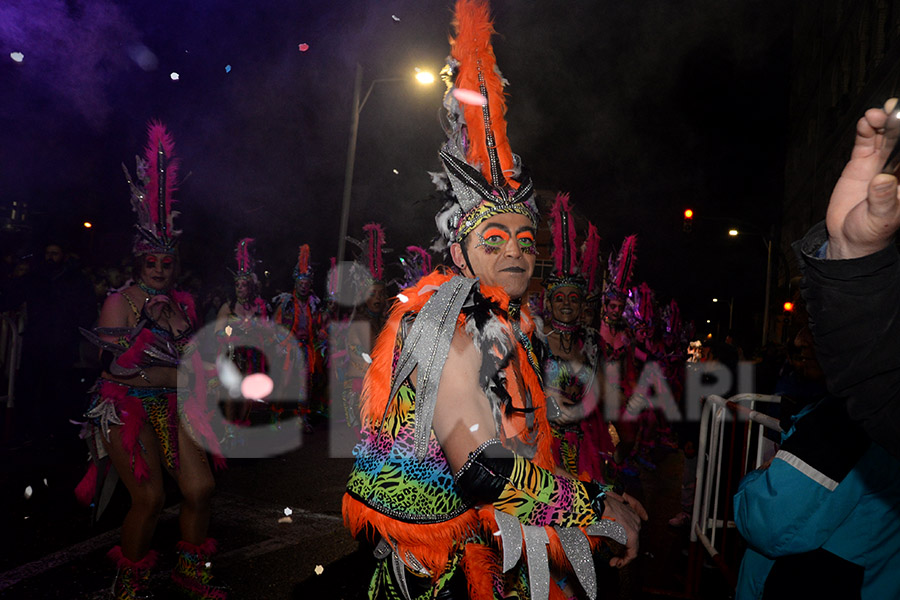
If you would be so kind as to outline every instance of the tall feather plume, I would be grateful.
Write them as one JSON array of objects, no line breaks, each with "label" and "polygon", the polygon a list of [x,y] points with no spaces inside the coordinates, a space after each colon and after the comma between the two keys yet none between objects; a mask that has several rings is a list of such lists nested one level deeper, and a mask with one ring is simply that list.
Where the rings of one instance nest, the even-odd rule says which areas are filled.
[{"label": "tall feather plume", "polygon": [[302,275],[307,273],[309,269],[310,248],[308,244],[302,244],[299,248],[297,267],[297,272]]},{"label": "tall feather plume", "polygon": [[174,232],[172,206],[174,202],[173,195],[177,188],[177,176],[179,161],[174,158],[174,141],[164,124],[158,121],[151,121],[148,126],[148,141],[145,151],[145,159],[148,165],[149,183],[147,187],[145,199],[150,219],[156,230],[156,234],[164,240],[168,240]]},{"label": "tall feather plume", "polygon": [[650,287],[644,281],[638,288],[640,315],[644,321],[651,321],[654,317],[653,293]]},{"label": "tall feather plume", "polygon": [[569,194],[558,193],[551,212],[553,249],[554,272],[561,275],[575,273],[577,269],[577,252],[574,220],[571,215],[571,208],[569,204]]},{"label": "tall feather plume", "polygon": [[244,238],[239,241],[236,250],[236,254],[237,270],[238,274],[247,274],[253,272],[253,263],[250,255],[249,246],[254,242],[254,238]]},{"label": "tall feather plume", "polygon": [[597,275],[599,271],[600,259],[600,246],[601,238],[598,233],[596,228],[593,224],[589,223],[587,238],[584,245],[584,249],[582,253],[582,262],[581,273],[587,278],[588,288],[588,293],[592,293],[596,289],[597,279]]},{"label": "tall feather plume", "polygon": [[[469,164],[479,165],[483,175],[496,187],[501,188],[506,185],[518,190],[519,184],[513,180],[505,181],[504,173],[514,173],[515,165],[506,130],[506,103],[502,80],[491,43],[491,35],[495,32],[486,0],[457,0],[455,12],[456,37],[451,40],[453,57],[460,65],[455,84],[457,88],[479,92],[489,100],[484,107],[467,104],[462,108],[468,131],[468,144],[466,160]],[[492,173],[491,154],[494,150],[499,161],[500,173]],[[493,147],[489,149],[489,138],[493,136]]]},{"label": "tall feather plume", "polygon": [[619,290],[626,290],[632,277],[636,258],[635,253],[637,235],[631,235],[626,237],[618,254],[613,282]]},{"label": "tall feather plume", "polygon": [[383,270],[384,270],[382,249],[384,244],[384,232],[380,224],[374,223],[369,223],[362,228],[368,237],[366,253],[369,270],[376,281],[383,281]]}]

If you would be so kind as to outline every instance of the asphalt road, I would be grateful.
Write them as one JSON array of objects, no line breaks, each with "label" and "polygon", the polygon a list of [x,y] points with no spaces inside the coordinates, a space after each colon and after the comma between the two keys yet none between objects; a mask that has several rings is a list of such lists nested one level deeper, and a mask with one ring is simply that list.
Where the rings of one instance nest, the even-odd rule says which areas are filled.
[{"label": "asphalt road", "polygon": [[[231,458],[228,469],[219,472],[210,533],[219,540],[220,553],[213,564],[231,588],[233,599],[264,599],[319,598],[355,600],[364,598],[373,563],[369,549],[353,540],[341,522],[341,498],[352,461],[350,454],[353,441],[343,423],[320,422],[311,433],[298,435],[299,447],[280,455],[263,458]],[[102,518],[92,526],[89,511],[76,503],[72,491],[83,472],[86,454],[74,435],[40,449],[34,446],[0,449],[0,599],[104,599],[114,573],[104,554],[118,542],[118,527],[128,505],[127,493],[120,487]],[[682,459],[677,451],[659,455],[657,468],[643,471],[632,483],[635,494],[643,498],[652,518],[642,532],[642,553],[635,566],[616,583],[619,598],[657,598],[646,590],[679,590],[683,584],[687,528],[675,529],[665,523],[678,509]],[[178,492],[170,481],[168,499],[152,546],[162,555],[156,580],[162,586],[175,559],[173,549],[178,537]],[[709,597],[723,598],[718,591]]]}]

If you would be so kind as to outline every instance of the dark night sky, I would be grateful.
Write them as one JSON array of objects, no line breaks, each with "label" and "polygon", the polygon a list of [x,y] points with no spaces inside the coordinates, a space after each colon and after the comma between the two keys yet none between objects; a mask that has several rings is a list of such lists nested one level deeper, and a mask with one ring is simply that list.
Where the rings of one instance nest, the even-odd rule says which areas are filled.
[{"label": "dark night sky", "polygon": [[[267,267],[287,278],[298,243],[309,242],[322,273],[336,250],[355,64],[365,67],[365,86],[374,78],[399,77],[420,65],[438,71],[447,55],[452,3],[446,0],[354,0],[316,3],[305,0],[113,2],[109,0],[4,0],[0,14],[0,204],[26,200],[40,230],[62,231],[85,253],[86,233],[76,227],[84,218],[95,221],[92,257],[95,261],[128,253],[132,219],[120,162],[134,169],[134,156],[144,145],[147,119],[161,118],[173,131],[186,178],[180,190],[184,256],[210,279],[224,278],[235,240],[254,235]],[[737,297],[736,306],[761,304],[766,254],[758,242],[728,242],[723,221],[701,219],[736,217],[765,230],[775,221],[780,202],[790,66],[791,2],[710,0],[618,2],[591,0],[497,0],[492,3],[498,35],[494,40],[499,65],[509,82],[509,137],[541,189],[570,191],[576,207],[596,224],[608,247],[617,246],[625,235],[639,233],[637,278],[689,305],[712,294]],[[373,220],[385,224],[389,246],[425,245],[432,236],[434,207],[426,198],[432,188],[426,170],[438,170],[440,85],[377,84],[361,115],[350,233],[359,236],[362,225]],[[682,234],[681,212],[689,205],[699,214],[691,237]],[[156,56],[157,67],[143,70],[133,58],[143,46]],[[26,56],[20,65],[9,58],[15,50]]]}]

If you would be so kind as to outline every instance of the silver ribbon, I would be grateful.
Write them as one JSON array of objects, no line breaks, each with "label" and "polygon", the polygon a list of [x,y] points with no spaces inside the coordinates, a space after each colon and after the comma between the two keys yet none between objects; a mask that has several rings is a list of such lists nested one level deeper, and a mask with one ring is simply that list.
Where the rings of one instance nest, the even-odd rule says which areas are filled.
[{"label": "silver ribbon", "polygon": [[596,599],[597,587],[596,576],[591,549],[587,537],[577,528],[554,527],[559,537],[564,551],[578,579],[588,598]]},{"label": "silver ribbon", "polygon": [[495,520],[498,526],[503,553],[503,572],[507,572],[514,567],[522,553],[522,542],[523,540],[521,526],[517,518],[512,515],[500,511],[495,508],[494,513]]},{"label": "silver ribbon", "polygon": [[610,519],[602,519],[598,522],[593,524],[586,528],[586,533],[590,535],[607,537],[623,545],[627,545],[627,534],[625,528],[617,522]]},{"label": "silver ribbon", "polygon": [[[426,456],[441,375],[456,328],[456,320],[467,297],[476,280],[456,275],[440,287],[419,312],[405,340],[395,373],[390,394],[392,400],[403,382],[418,365],[414,439],[415,458],[422,460]],[[385,411],[390,407],[390,401]]]},{"label": "silver ribbon", "polygon": [[527,556],[529,584],[532,600],[547,600],[549,596],[549,587],[551,583],[547,550],[549,539],[543,526],[527,526],[523,526],[525,544]]},{"label": "silver ribbon", "polygon": [[412,600],[409,592],[405,575],[405,568],[403,562],[396,552],[392,552],[391,555],[392,566],[395,579],[405,600]]},{"label": "silver ribbon", "polygon": [[109,399],[104,399],[95,406],[84,414],[90,420],[98,420],[100,425],[100,430],[105,439],[109,441],[109,437],[110,425],[122,425],[124,424],[118,416],[116,411],[116,407],[113,401]]}]

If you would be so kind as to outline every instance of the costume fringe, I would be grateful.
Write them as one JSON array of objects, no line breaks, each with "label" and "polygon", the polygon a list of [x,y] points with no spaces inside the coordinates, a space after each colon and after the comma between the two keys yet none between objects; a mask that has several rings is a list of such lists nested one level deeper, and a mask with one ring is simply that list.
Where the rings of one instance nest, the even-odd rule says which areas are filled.
[{"label": "costume fringe", "polygon": [[199,545],[198,545],[182,540],[176,543],[176,550],[180,552],[184,552],[192,554],[196,554],[201,556],[208,557],[217,551],[217,541],[213,538],[208,538]]},{"label": "costume fringe", "polygon": [[475,511],[468,511],[457,517],[440,523],[426,524],[410,524],[393,519],[365,505],[348,494],[344,494],[342,510],[345,525],[354,536],[364,536],[373,542],[377,541],[374,535],[376,531],[382,537],[392,541],[396,549],[404,560],[408,551],[427,569],[433,573],[441,573],[447,568],[452,552],[474,533],[481,530],[478,516]]},{"label": "costume fringe", "polygon": [[107,557],[113,561],[118,568],[127,568],[141,570],[147,570],[155,567],[158,560],[158,554],[155,550],[151,550],[142,558],[137,561],[133,561],[124,556],[120,545],[116,545],[107,553]]},{"label": "costume fringe", "polygon": [[601,239],[594,224],[589,223],[588,232],[582,255],[582,265],[581,272],[587,279],[587,289],[589,294],[595,290],[597,274],[599,270],[599,263],[600,245]]},{"label": "costume fringe", "polygon": [[465,548],[461,562],[468,585],[469,599],[474,600],[494,600],[494,582],[502,577],[500,558],[497,551],[487,546],[475,543],[470,543]]},{"label": "costume fringe", "polygon": [[115,360],[121,366],[127,369],[132,369],[140,365],[143,360],[143,353],[146,348],[156,340],[155,333],[147,329],[142,329],[132,341],[128,349]]}]

